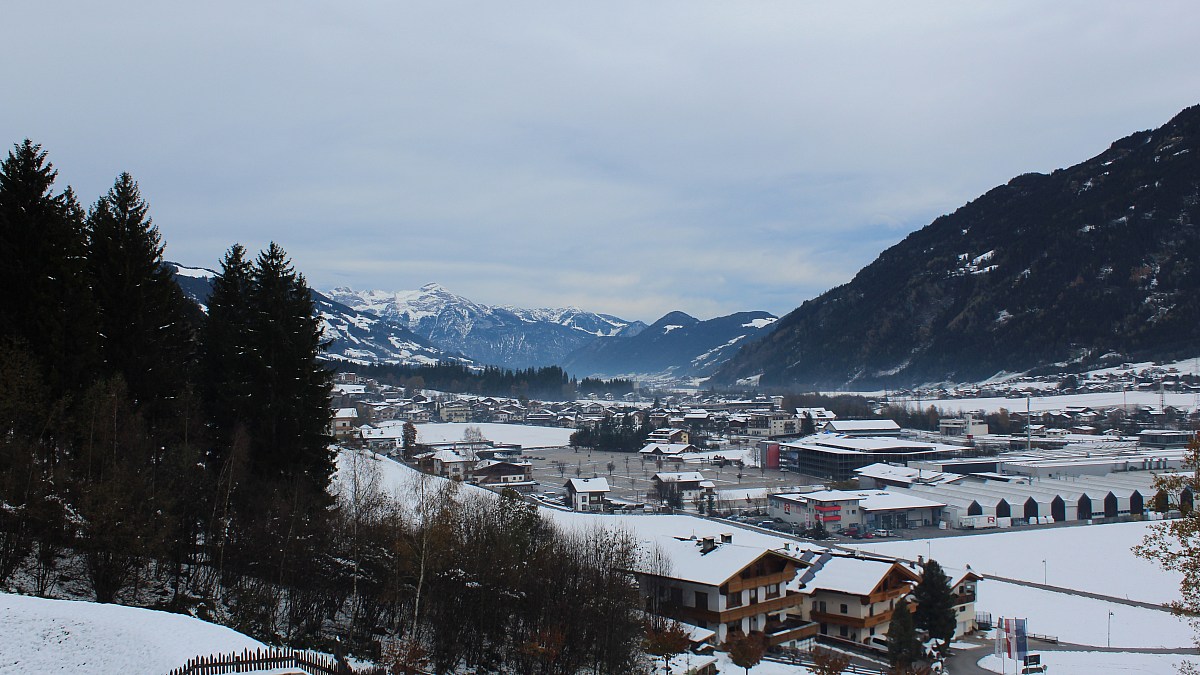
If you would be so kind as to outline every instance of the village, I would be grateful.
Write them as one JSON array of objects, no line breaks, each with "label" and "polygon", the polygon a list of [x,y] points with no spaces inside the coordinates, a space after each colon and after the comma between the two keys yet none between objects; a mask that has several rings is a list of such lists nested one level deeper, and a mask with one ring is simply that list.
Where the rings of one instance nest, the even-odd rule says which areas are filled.
[{"label": "village", "polygon": [[[1190,510],[1194,497],[1187,487],[1173,494],[1155,487],[1154,475],[1183,469],[1192,432],[1152,426],[1165,423],[1162,410],[1149,405],[1123,411],[1147,425],[1136,433],[1096,432],[1094,424],[1114,411],[1073,405],[1028,415],[1012,410],[1022,433],[991,434],[982,411],[940,419],[937,431],[906,430],[890,419],[842,419],[826,408],[781,409],[782,396],[740,400],[698,395],[671,396],[666,404],[636,396],[557,403],[420,393],[410,397],[355,376],[344,376],[336,386],[334,432],[341,442],[431,475],[497,492],[514,491],[559,520],[574,514],[616,517],[653,546],[662,568],[634,570],[648,612],[681,623],[692,642],[671,673],[717,673],[723,646],[736,636],[763,635],[770,659],[803,664],[818,646],[836,648],[866,673],[887,666],[887,636],[898,599],[910,597],[934,551],[931,541],[990,531],[1055,530],[1073,525],[1148,524]],[[953,597],[954,642],[960,646],[995,625],[994,613],[976,604],[987,577],[958,559],[947,570]],[[641,446],[617,452],[571,444],[571,432],[607,425],[651,428]],[[665,529],[651,516],[702,519],[701,532]],[[926,543],[922,552],[866,546],[864,540]],[[1045,672],[1039,656],[1024,657],[1025,672]]]}]

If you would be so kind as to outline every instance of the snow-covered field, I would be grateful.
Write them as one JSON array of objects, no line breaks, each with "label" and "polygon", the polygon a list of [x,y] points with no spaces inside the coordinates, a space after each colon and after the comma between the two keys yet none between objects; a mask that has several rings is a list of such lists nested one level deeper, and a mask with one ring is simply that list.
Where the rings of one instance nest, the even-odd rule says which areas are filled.
[{"label": "snow-covered field", "polygon": [[1193,632],[1186,620],[1164,611],[1142,608],[1073,595],[1052,592],[1016,585],[986,580],[977,585],[977,609],[992,613],[994,617],[1019,617],[1028,619],[1028,629],[1031,633],[1054,636],[1063,642],[1101,647],[1108,646],[1108,612],[1112,612],[1111,646],[1127,648],[1183,648],[1193,646]]},{"label": "snow-covered field", "polygon": [[116,605],[46,599],[0,593],[0,674],[78,673],[126,675],[132,673],[165,673],[195,656],[263,648],[262,643],[228,628],[183,615]]},{"label": "snow-covered field", "polygon": [[462,440],[466,427],[478,428],[485,439],[501,443],[519,444],[524,449],[567,446],[574,429],[511,424],[489,423],[466,424],[462,423],[431,423],[415,425],[420,443],[442,443]]},{"label": "snow-covered field", "polygon": [[867,551],[911,559],[929,555],[945,566],[963,570],[968,564],[976,571],[1021,580],[1155,603],[1162,603],[1178,597],[1180,574],[1164,571],[1152,563],[1134,556],[1129,549],[1140,543],[1153,524],[1135,522],[1047,529],[1034,528],[993,533],[919,540],[889,541],[878,540],[853,547]]},{"label": "snow-covered field", "polygon": [[[1055,675],[1092,675],[1098,673],[1127,673],[1153,675],[1167,675],[1174,672],[1177,664],[1188,659],[1182,656],[1167,654],[1149,654],[1122,652],[1073,652],[1041,651],[1042,663],[1048,665],[1048,673]],[[1003,672],[1001,660],[992,654],[979,661],[981,667],[998,673]],[[1004,666],[1008,673],[1012,673],[1014,668],[1013,660],[1008,660]],[[1191,657],[1192,662],[1199,659]]]},{"label": "snow-covered field", "polygon": [[[1106,408],[1128,406],[1149,406],[1157,408],[1164,399],[1166,405],[1188,410],[1198,406],[1196,394],[1167,392],[1160,400],[1159,392],[1135,391],[1123,392],[1119,391],[1062,395],[1033,396],[1029,401],[1029,408],[1034,412],[1050,411],[1075,406],[1084,406],[1094,408]],[[1027,406],[1025,398],[990,397],[986,398],[941,399],[924,399],[920,401],[922,409],[932,405],[946,412],[971,411],[995,412],[1002,408],[1012,411],[1025,411]],[[910,402],[914,407],[918,402],[914,399]]]}]

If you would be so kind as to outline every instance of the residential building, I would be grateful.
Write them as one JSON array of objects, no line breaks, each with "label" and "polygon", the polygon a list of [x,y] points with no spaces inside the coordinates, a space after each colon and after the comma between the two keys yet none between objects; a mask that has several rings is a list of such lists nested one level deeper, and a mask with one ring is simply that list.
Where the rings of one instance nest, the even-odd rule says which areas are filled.
[{"label": "residential building", "polygon": [[801,618],[804,598],[798,591],[789,591],[788,587],[805,564],[787,552],[733,543],[733,534],[723,534],[718,537],[691,538],[663,537],[656,541],[657,548],[670,563],[661,569],[646,568],[635,571],[648,611],[714,631],[717,643],[723,643],[734,634],[764,633],[771,645],[804,648],[810,645],[817,632],[817,625]]},{"label": "residential building", "polygon": [[650,433],[647,438],[647,443],[654,444],[681,444],[685,445],[689,443],[689,432],[683,429],[661,428]]},{"label": "residential building", "polygon": [[574,511],[603,511],[606,500],[606,496],[610,489],[607,479],[603,477],[594,477],[592,478],[577,478],[569,479],[565,484],[568,503]]},{"label": "residential building", "polygon": [[897,601],[908,594],[920,579],[919,575],[899,562],[824,551],[805,553],[801,560],[809,566],[793,584],[793,588],[806,595],[807,617],[819,625],[819,634],[867,644],[876,636],[886,636]]},{"label": "residential building", "polygon": [[520,462],[489,459],[478,461],[472,471],[473,480],[479,485],[496,489],[512,489],[522,493],[534,492],[538,484],[532,477],[532,464],[527,461]]},{"label": "residential building", "polygon": [[358,436],[358,430],[356,426],[359,422],[359,418],[357,409],[352,407],[340,408],[334,411],[331,422],[332,434],[338,441],[344,441],[353,439]]},{"label": "residential building", "polygon": [[701,500],[707,495],[713,495],[715,491],[715,483],[711,480],[707,479],[699,472],[658,472],[651,479],[657,495],[666,500],[671,492],[678,492],[679,505],[687,505],[696,503]]}]

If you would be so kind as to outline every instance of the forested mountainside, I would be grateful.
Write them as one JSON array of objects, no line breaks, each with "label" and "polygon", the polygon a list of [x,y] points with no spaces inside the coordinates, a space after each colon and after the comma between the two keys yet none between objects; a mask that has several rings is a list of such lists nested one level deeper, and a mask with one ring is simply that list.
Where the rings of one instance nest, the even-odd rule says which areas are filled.
[{"label": "forested mountainside", "polygon": [[1200,106],[1192,106],[1160,128],[1131,134],[1091,160],[1048,174],[1023,174],[917,231],[883,253],[847,283],[806,302],[783,318],[767,338],[748,344],[715,374],[713,383],[757,382],[761,385],[806,388],[900,386],[929,382],[982,380],[1000,371],[1018,372],[1049,365],[1060,369],[1128,360],[1194,356],[1200,335],[1200,205]]}]

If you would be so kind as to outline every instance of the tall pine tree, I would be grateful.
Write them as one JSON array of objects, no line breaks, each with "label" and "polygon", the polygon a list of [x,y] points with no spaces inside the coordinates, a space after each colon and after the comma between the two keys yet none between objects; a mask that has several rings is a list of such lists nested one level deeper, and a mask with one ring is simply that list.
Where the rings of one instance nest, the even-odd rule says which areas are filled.
[{"label": "tall pine tree", "polygon": [[924,563],[922,578],[914,590],[913,597],[917,604],[913,617],[915,627],[928,632],[929,636],[941,642],[941,651],[944,653],[953,638],[956,624],[953,595],[949,579],[937,561],[930,559]]},{"label": "tall pine tree", "polygon": [[79,389],[86,383],[94,358],[95,345],[92,306],[84,262],[85,242],[81,209],[70,190],[55,195],[52,188],[57,174],[41,147],[27,139],[17,144],[0,165],[0,251],[5,251],[6,259],[0,270],[0,338],[22,343],[42,366],[53,394]]},{"label": "tall pine tree", "polygon": [[208,312],[201,334],[202,378],[202,392],[218,448],[231,442],[238,427],[245,427],[248,422],[246,415],[251,409],[251,397],[254,389],[250,334],[252,268],[241,245],[233,245],[223,258],[220,272],[213,280],[211,293],[207,301]]},{"label": "tall pine tree", "polygon": [[325,345],[321,339],[321,328],[310,291],[303,277],[295,271],[282,248],[273,242],[257,258],[252,273],[248,323],[250,352],[253,366],[252,418],[254,446],[251,458],[253,470],[260,475],[279,475],[302,478],[322,492],[326,488],[333,470],[333,453],[330,449],[329,426],[332,414],[330,407],[331,373],[317,359]]},{"label": "tall pine tree", "polygon": [[153,427],[176,415],[179,399],[186,386],[194,347],[194,329],[192,309],[163,260],[163,245],[136,183],[128,173],[121,173],[108,193],[96,202],[87,217],[87,260],[97,314],[103,374],[109,376],[120,375],[125,381],[132,399]]}]

